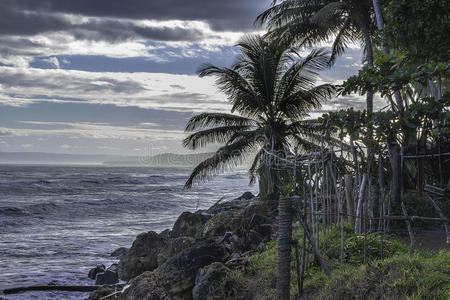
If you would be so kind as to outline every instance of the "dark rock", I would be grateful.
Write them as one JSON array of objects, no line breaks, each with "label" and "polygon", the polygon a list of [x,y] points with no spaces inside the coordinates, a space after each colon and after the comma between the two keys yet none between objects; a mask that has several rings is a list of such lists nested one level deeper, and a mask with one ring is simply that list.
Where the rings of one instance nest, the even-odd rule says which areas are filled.
[{"label": "dark rock", "polygon": [[158,266],[162,265],[168,259],[174,256],[180,252],[190,247],[195,244],[195,239],[191,237],[186,236],[182,236],[177,238],[171,239],[167,241],[165,246],[162,248],[158,254],[157,258]]},{"label": "dark rock", "polygon": [[130,249],[123,247],[121,247],[115,250],[111,253],[111,257],[116,257],[120,259],[128,254],[129,250]]},{"label": "dark rock", "polygon": [[119,263],[119,278],[127,281],[132,278],[146,271],[152,271],[158,266],[157,261],[157,255],[159,251],[165,244],[163,238],[153,231],[139,234],[130,249],[128,255],[122,258]]},{"label": "dark rock", "polygon": [[194,285],[197,270],[214,262],[224,262],[229,254],[225,246],[219,243],[214,239],[207,239],[199,242],[193,246],[181,252],[177,255],[169,259],[162,265],[157,270],[160,275],[161,283],[166,286],[170,294],[174,295],[183,296],[190,293]]},{"label": "dark rock", "polygon": [[89,278],[94,280],[96,277],[97,273],[105,272],[105,267],[102,263],[102,265],[98,265],[94,268],[93,268],[89,271],[88,276]]},{"label": "dark rock", "polygon": [[101,285],[114,284],[119,282],[119,280],[117,272],[114,272],[110,270],[106,270],[105,272],[101,273],[97,273],[96,278],[96,285]]},{"label": "dark rock", "polygon": [[170,233],[170,238],[175,238],[183,236],[188,236],[194,238],[201,238],[202,230],[204,223],[211,217],[206,215],[199,211],[194,213],[188,212],[184,212],[180,215],[175,223],[171,232]]},{"label": "dark rock", "polygon": [[237,199],[242,200],[247,200],[251,199],[255,197],[251,192],[246,192]]},{"label": "dark rock", "polygon": [[222,291],[222,281],[231,271],[222,263],[217,262],[200,269],[197,274],[195,281],[195,285],[192,291],[193,300],[204,300],[223,299],[221,294],[225,291]]},{"label": "dark rock", "polygon": [[202,231],[202,236],[204,237],[223,236],[227,231],[231,231],[230,224],[231,219],[232,221],[233,215],[231,214],[216,214],[207,221],[204,225]]},{"label": "dark rock", "polygon": [[198,270],[214,262],[224,262],[229,255],[226,247],[212,238],[199,241],[193,246],[181,252],[167,261],[152,272],[146,272],[141,275],[134,278],[129,282],[130,286],[119,299],[166,299],[167,293],[174,299],[192,299],[192,289],[195,284],[195,280]]},{"label": "dark rock", "polygon": [[153,272],[145,272],[140,275],[130,280],[127,287],[118,298],[120,300],[134,300],[138,299],[153,300],[169,300],[165,291],[164,288],[158,285],[158,275]]},{"label": "dark rock", "polygon": [[275,221],[266,210],[264,206],[260,205],[254,205],[246,208],[242,210],[231,220],[229,225],[232,232],[236,234],[243,246],[243,250],[248,250],[255,249],[261,242],[270,240],[272,232],[272,228],[271,224]]},{"label": "dark rock", "polygon": [[163,239],[167,241],[170,237],[170,231],[171,233],[170,229],[166,229],[159,233],[159,234]]},{"label": "dark rock", "polygon": [[114,263],[115,264],[110,264],[112,265],[105,270],[108,270],[112,272],[118,273],[118,264]]}]

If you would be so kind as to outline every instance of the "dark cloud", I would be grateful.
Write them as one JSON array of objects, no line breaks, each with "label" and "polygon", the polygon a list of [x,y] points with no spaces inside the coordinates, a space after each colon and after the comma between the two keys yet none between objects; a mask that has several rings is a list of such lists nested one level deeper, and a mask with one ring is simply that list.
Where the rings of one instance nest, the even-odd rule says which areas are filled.
[{"label": "dark cloud", "polygon": [[[235,0],[196,0],[192,1],[176,0],[132,0],[128,1],[116,0],[39,0],[1,0],[0,5],[0,35],[13,35],[30,36],[45,32],[58,31],[69,31],[79,38],[96,40],[101,39],[115,40],[137,37],[161,41],[197,41],[203,38],[201,31],[180,27],[145,27],[135,25],[131,20],[143,20],[148,19],[165,21],[170,20],[199,20],[206,21],[214,30],[229,30],[244,31],[253,28],[253,21],[257,14],[267,7],[266,1],[254,0],[249,1]],[[91,20],[87,23],[75,25],[58,13],[64,13],[95,17],[103,17],[108,19]]]},{"label": "dark cloud", "polygon": [[[65,31],[70,33],[78,39],[97,40],[107,40],[112,41],[125,40],[137,37],[157,41],[197,41],[204,38],[203,33],[196,29],[184,28],[179,26],[173,27],[160,27],[138,26],[128,20],[97,19],[81,24],[72,24],[68,19],[56,14],[51,14],[37,10],[32,12],[18,9],[29,9],[25,6],[20,8],[13,5],[5,5],[8,3],[0,3],[0,35],[7,36],[11,35],[30,36],[45,32]],[[34,45],[24,45],[30,47]]]},{"label": "dark cloud", "polygon": [[57,73],[49,74],[43,79],[41,75],[39,78],[29,74],[19,73],[8,73],[4,72],[0,78],[0,84],[5,88],[13,87],[19,89],[43,88],[50,91],[55,90],[60,90],[62,86],[66,91],[75,91],[79,93],[88,92],[100,92],[104,91],[117,93],[130,94],[134,94],[140,92],[145,89],[142,85],[134,81],[119,80],[105,77],[101,77],[95,78],[95,81],[89,81],[84,78],[66,75]]},{"label": "dark cloud", "polygon": [[[4,4],[16,10],[26,10],[38,12],[58,12],[90,16],[113,17],[135,19],[178,20],[203,20],[211,24],[212,27],[218,30],[240,30],[252,28],[255,17],[270,5],[271,0],[157,0],[130,0],[126,1],[120,0],[45,0],[1,0]],[[48,21],[47,27],[53,27],[56,21]]]}]

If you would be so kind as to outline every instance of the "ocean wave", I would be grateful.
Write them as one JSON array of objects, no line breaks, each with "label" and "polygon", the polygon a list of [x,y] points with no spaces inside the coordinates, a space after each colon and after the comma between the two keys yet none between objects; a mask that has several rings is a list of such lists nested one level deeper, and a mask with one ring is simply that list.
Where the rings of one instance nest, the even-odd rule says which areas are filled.
[{"label": "ocean wave", "polygon": [[0,208],[0,215],[9,216],[25,216],[33,214],[46,214],[56,210],[60,207],[56,204],[51,202],[46,202],[48,203],[39,203],[35,204],[27,205],[23,207],[4,207]]},{"label": "ocean wave", "polygon": [[96,200],[82,201],[78,203],[82,204],[96,206],[106,206],[110,205],[127,204],[133,202],[129,199],[124,199],[126,198],[118,199],[111,199],[107,198],[107,199],[100,200]]},{"label": "ocean wave", "polygon": [[20,208],[14,207],[0,207],[0,215],[7,216],[17,216],[28,215],[28,213],[27,212]]},{"label": "ocean wave", "polygon": [[88,179],[84,179],[79,181],[80,183],[103,184],[137,184],[135,185],[144,184],[155,184],[162,183],[167,180],[165,176],[151,175],[153,176],[143,177],[120,177],[122,176],[105,177]]},{"label": "ocean wave", "polygon": [[34,184],[47,185],[52,183],[52,181],[45,180],[41,179],[37,180],[25,180],[7,181],[0,181],[0,185],[5,185],[3,186],[12,185],[30,185]]},{"label": "ocean wave", "polygon": [[244,177],[244,175],[238,174],[231,174],[233,175],[228,175],[224,176],[224,178],[229,179],[243,179]]}]

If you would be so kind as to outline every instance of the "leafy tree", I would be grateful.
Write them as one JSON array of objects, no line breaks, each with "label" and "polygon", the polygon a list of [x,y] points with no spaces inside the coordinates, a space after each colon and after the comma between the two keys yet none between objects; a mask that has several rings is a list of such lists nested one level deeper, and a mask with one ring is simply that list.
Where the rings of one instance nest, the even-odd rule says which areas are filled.
[{"label": "leafy tree", "polygon": [[399,52],[405,55],[409,62],[416,65],[433,61],[442,62],[448,62],[450,59],[450,0],[391,0],[385,1],[383,14],[385,19],[384,38],[388,46],[394,48]]}]

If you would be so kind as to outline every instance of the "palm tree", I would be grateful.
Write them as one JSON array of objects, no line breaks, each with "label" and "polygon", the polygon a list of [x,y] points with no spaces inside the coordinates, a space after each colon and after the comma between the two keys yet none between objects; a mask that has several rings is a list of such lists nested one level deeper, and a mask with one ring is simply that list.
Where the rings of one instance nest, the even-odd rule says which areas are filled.
[{"label": "palm tree", "polygon": [[[319,72],[328,66],[329,55],[324,49],[314,50],[304,59],[300,59],[295,49],[285,50],[284,45],[268,41],[259,36],[246,36],[238,45],[241,53],[231,68],[221,68],[207,64],[199,69],[199,76],[217,75],[217,86],[227,95],[232,107],[232,114],[218,113],[203,113],[190,119],[186,127],[186,132],[194,132],[184,140],[184,146],[194,150],[215,143],[224,144],[213,156],[200,163],[193,171],[185,185],[188,189],[194,183],[203,181],[227,166],[238,164],[243,157],[254,155],[253,163],[249,171],[250,178],[254,180],[262,159],[264,151],[280,150],[289,147],[296,147],[300,149],[308,149],[313,146],[310,137],[312,123],[304,119],[312,109],[318,109],[321,105],[321,101],[328,99],[335,93],[335,86],[328,84],[314,85]],[[281,299],[289,299],[290,287],[290,273],[291,247],[290,240],[292,229],[292,213],[289,206],[291,201],[287,198],[281,198],[279,204],[279,228],[279,261],[277,285]]]},{"label": "palm tree", "polygon": [[[373,66],[373,53],[372,36],[376,28],[371,0],[342,0],[338,1],[326,0],[274,0],[270,8],[257,17],[256,22],[262,23],[267,23],[269,32],[268,36],[272,38],[281,39],[293,44],[308,46],[315,46],[333,39],[332,52],[330,59],[330,63],[334,63],[336,59],[339,55],[343,54],[350,43],[357,43],[363,45],[366,59],[368,65]],[[373,93],[368,91],[366,100],[367,104],[367,112],[373,113]]]}]

